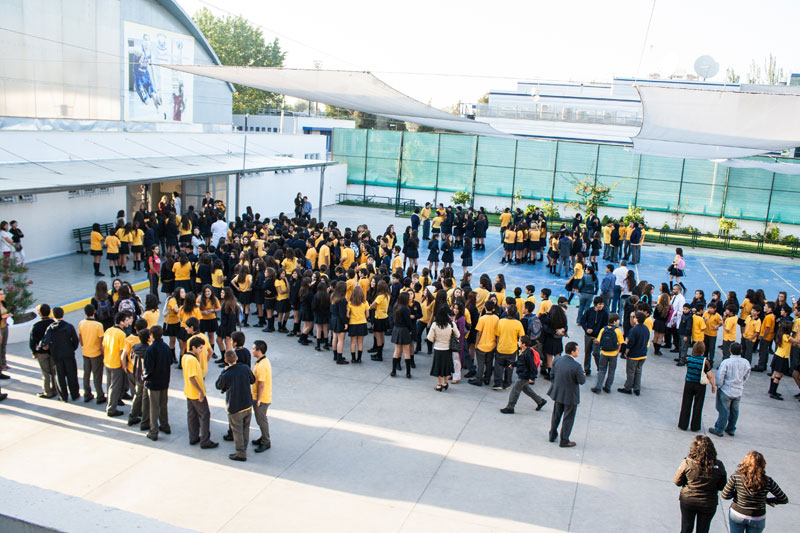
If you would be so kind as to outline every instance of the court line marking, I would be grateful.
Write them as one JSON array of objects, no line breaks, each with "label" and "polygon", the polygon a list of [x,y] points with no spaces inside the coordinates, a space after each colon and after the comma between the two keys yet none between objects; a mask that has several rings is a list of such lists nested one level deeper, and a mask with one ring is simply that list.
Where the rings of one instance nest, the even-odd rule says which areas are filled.
[{"label": "court line marking", "polygon": [[479,267],[486,261],[496,252],[503,247],[502,242],[498,247],[493,250],[487,255],[476,265],[472,267],[471,271],[473,272],[477,271],[478,266]]},{"label": "court line marking", "polygon": [[793,286],[789,281],[784,278],[773,269],[769,269],[790,287],[794,290],[800,293],[800,290]]},{"label": "court line marking", "polygon": [[726,294],[724,289],[723,288],[719,283],[716,278],[701,260],[700,263],[711,278],[720,290],[722,294]]}]

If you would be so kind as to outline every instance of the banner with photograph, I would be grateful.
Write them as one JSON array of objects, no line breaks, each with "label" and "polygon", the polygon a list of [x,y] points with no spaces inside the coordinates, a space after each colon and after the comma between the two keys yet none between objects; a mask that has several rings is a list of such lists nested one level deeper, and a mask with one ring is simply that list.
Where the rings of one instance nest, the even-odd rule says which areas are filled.
[{"label": "banner with photograph", "polygon": [[163,122],[182,122],[191,123],[193,119],[192,99],[193,91],[193,75],[159,67],[158,64],[194,64],[194,38],[190,36],[126,21],[124,21],[124,34],[127,66],[125,70],[124,101],[124,119],[132,121]]}]

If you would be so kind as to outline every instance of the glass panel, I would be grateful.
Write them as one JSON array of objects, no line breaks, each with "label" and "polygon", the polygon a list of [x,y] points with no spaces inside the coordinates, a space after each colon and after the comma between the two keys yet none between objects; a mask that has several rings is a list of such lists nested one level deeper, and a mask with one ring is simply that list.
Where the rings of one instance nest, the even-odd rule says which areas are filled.
[{"label": "glass panel", "polygon": [[726,167],[719,166],[715,163],[711,161],[698,159],[686,159],[683,174],[683,179],[684,185],[687,183],[692,183],[716,185],[719,184],[724,186],[725,181]]},{"label": "glass panel", "polygon": [[404,132],[375,130],[368,130],[367,156],[373,158],[383,158],[398,159],[400,155],[401,136]]},{"label": "glass panel", "polygon": [[557,142],[553,141],[536,141],[520,140],[518,145],[517,154],[517,168],[519,168],[549,171],[552,180],[552,173],[555,163],[555,155]]},{"label": "glass panel", "polygon": [[[647,209],[658,211],[670,211],[676,209],[678,202],[679,183],[669,181],[665,181],[645,179],[639,179],[638,186],[637,206]],[[644,161],[645,156],[641,157]]]},{"label": "glass panel", "polygon": [[594,177],[598,148],[597,144],[592,144],[565,142],[559,142],[556,166],[557,174],[562,173],[566,175],[572,174],[575,179],[580,180],[588,176]]},{"label": "glass panel", "polygon": [[370,130],[348,129],[335,128],[333,135],[333,152],[335,161],[337,155],[352,156],[365,156],[367,132]]},{"label": "glass panel", "polygon": [[[769,202],[770,191],[750,187],[746,188],[729,186],[727,192],[725,208],[725,216],[731,218],[741,218],[759,220],[765,220],[767,212],[767,206]],[[735,169],[731,168],[731,174],[733,174],[733,170],[754,170],[752,169]]]},{"label": "glass panel", "polygon": [[[473,165],[475,156],[475,151],[476,137],[472,136],[451,134],[441,134],[440,159],[441,162],[464,164]],[[470,177],[470,187],[471,185],[471,175]]]},{"label": "glass panel", "polygon": [[528,199],[541,199],[550,200],[553,179],[552,170],[537,170],[517,168],[516,181],[517,187],[521,189],[522,197]]},{"label": "glass panel", "polygon": [[627,207],[635,202],[639,156],[620,146],[601,145],[599,153],[597,183],[612,187],[610,198],[607,205],[614,207]]},{"label": "glass panel", "polygon": [[434,190],[436,179],[436,162],[424,161],[419,161],[404,159],[402,169],[402,187],[419,189]]},{"label": "glass panel", "polygon": [[690,183],[684,183],[681,192],[681,208],[688,214],[707,215],[705,216],[719,217],[721,213],[724,185],[717,185]]},{"label": "glass panel", "polygon": [[504,167],[513,168],[515,157],[515,140],[489,137],[480,137],[478,145],[478,165]]},{"label": "glass panel", "polygon": [[773,189],[777,191],[790,191],[788,192],[800,191],[800,175],[775,174]]},{"label": "glass panel", "polygon": [[646,179],[664,181],[669,181],[679,183],[681,178],[681,171],[683,164],[683,159],[645,155],[641,156],[641,164],[639,173],[640,179]]},{"label": "glass panel", "polygon": [[439,167],[439,191],[471,191],[473,173],[473,169],[472,165],[457,164],[444,162],[440,162]]},{"label": "glass panel", "polygon": [[340,155],[338,155],[333,158],[339,162],[347,165],[347,183],[360,184],[364,184],[365,172],[365,160],[363,156],[355,157]]},{"label": "glass panel", "polygon": [[[771,221],[792,224],[800,224],[800,192],[781,192],[779,195],[774,193],[773,194],[769,215],[769,220]],[[797,180],[799,176],[792,176]]]},{"label": "glass panel", "polygon": [[403,155],[404,165],[408,160],[423,161],[437,161],[438,152],[439,134],[429,133],[405,132],[403,144]]},{"label": "glass panel", "polygon": [[508,168],[492,166],[481,166],[477,166],[475,194],[491,195],[495,196],[510,197],[512,192],[513,172],[513,168]]},{"label": "glass panel", "polygon": [[728,183],[728,187],[737,187],[759,189],[770,189],[772,184],[772,173],[763,169],[751,168],[730,168]]},{"label": "glass panel", "polygon": [[387,159],[368,157],[367,161],[366,184],[371,185],[379,185],[392,187],[396,188],[399,168],[399,160],[395,159]]}]

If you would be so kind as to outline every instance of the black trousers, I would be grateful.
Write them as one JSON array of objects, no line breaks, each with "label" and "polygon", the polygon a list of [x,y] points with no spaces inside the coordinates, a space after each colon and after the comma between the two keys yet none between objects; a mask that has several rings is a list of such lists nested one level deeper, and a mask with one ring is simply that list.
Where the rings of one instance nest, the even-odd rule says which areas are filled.
[{"label": "black trousers", "polygon": [[62,358],[53,358],[55,363],[57,387],[60,398],[63,400],[68,400],[68,391],[74,400],[80,397],[79,384],[77,370],[77,365],[74,356]]},{"label": "black trousers", "polygon": [[685,430],[689,427],[689,420],[691,414],[691,431],[697,431],[700,429],[702,421],[702,412],[705,394],[706,390],[706,386],[696,382],[690,382],[686,381],[684,387],[681,408],[679,418],[678,427]]},{"label": "black trousers", "polygon": [[697,533],[708,533],[712,519],[716,511],[716,507],[712,508],[697,507],[680,502],[681,518],[681,533],[692,533],[693,531]]},{"label": "black trousers", "polygon": [[555,441],[559,434],[558,429],[559,423],[561,423],[560,443],[565,444],[570,441],[570,435],[573,427],[577,409],[577,405],[569,405],[558,402],[554,402],[553,412],[551,419],[550,440]]}]

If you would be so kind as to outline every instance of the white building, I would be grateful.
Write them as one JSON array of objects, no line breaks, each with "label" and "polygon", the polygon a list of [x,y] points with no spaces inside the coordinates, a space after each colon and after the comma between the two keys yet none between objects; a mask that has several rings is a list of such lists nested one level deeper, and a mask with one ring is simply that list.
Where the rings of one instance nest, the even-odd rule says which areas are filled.
[{"label": "white building", "polygon": [[327,155],[331,153],[331,141],[333,128],[354,129],[356,125],[355,120],[339,119],[304,113],[282,112],[275,112],[244,115],[240,114],[233,115],[233,125],[234,131],[241,132],[246,131],[252,133],[270,133],[316,135],[320,135],[325,137]]},{"label": "white building", "polygon": [[231,131],[231,84],[169,70],[159,64],[220,64],[213,50],[186,13],[172,0],[94,0],[40,3],[23,0],[1,0],[4,28],[0,30],[0,47],[6,51],[0,59],[0,219],[20,221],[28,261],[75,252],[71,229],[114,221],[118,210],[133,211],[144,201],[154,207],[162,195],[177,192],[183,197],[182,209],[198,204],[206,191],[225,202],[231,215],[249,206],[269,217],[292,209],[292,197],[300,191],[308,195],[314,206],[334,202],[336,193],[345,191],[345,170],[334,166],[326,171],[326,138],[314,134],[250,135]]}]

